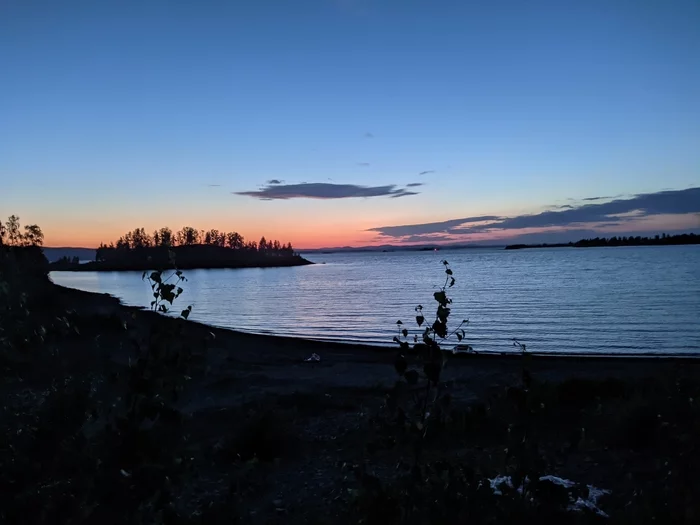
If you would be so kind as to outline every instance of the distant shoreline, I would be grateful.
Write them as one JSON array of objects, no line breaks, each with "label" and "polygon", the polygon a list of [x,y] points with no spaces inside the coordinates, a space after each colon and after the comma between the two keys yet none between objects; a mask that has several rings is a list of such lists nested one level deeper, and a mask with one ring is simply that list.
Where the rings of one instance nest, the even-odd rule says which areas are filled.
[{"label": "distant shoreline", "polygon": [[[258,260],[232,262],[228,261],[200,263],[179,262],[176,268],[182,270],[213,269],[230,269],[263,268],[293,267],[310,265],[314,263],[300,256],[295,256],[291,258],[281,258],[277,260],[262,261]],[[49,271],[54,272],[62,271],[71,272],[93,272],[150,271],[156,267],[166,270],[176,269],[173,264],[143,264],[139,263],[133,264],[118,264],[94,262],[67,265],[56,262],[49,264]]]},{"label": "distant shoreline", "polygon": [[584,239],[574,242],[565,243],[519,244],[513,244],[505,246],[505,250],[531,249],[534,248],[577,248],[600,247],[650,246],[666,246],[695,245],[700,244],[700,235],[694,234],[683,234],[670,236],[663,235],[652,238],[646,237],[619,237],[606,238]]}]

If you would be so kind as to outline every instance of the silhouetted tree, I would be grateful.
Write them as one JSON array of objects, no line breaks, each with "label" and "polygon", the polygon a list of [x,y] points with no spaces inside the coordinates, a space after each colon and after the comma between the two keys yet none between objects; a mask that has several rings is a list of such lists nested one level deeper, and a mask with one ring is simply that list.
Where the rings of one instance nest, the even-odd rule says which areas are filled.
[{"label": "silhouetted tree", "polygon": [[131,234],[131,241],[130,245],[132,249],[138,249],[147,248],[152,246],[152,241],[150,237],[146,232],[144,228],[135,228]]},{"label": "silhouetted tree", "polygon": [[226,243],[229,248],[236,249],[242,249],[244,246],[244,238],[239,233],[235,232],[231,232],[226,235]]},{"label": "silhouetted tree", "polygon": [[194,228],[190,227],[183,227],[177,235],[177,243],[182,246],[187,245],[193,245],[198,244],[200,239],[200,235],[199,231]]},{"label": "silhouetted tree", "polygon": [[20,243],[22,238],[20,230],[20,224],[19,217],[12,215],[8,219],[6,223],[6,230],[7,244],[14,246],[18,246]]},{"label": "silhouetted tree", "polygon": [[19,246],[43,246],[44,234],[38,225],[28,225],[24,227],[24,233],[22,233],[19,216],[11,215],[3,226],[0,222],[0,245]]},{"label": "silhouetted tree", "polygon": [[42,231],[38,225],[28,225],[24,227],[25,232],[23,238],[23,244],[26,246],[42,246],[44,241],[44,235]]},{"label": "silhouetted tree", "polygon": [[173,233],[171,229],[167,227],[159,229],[159,239],[160,243],[157,245],[167,247],[172,246],[174,242]]},{"label": "silhouetted tree", "polygon": [[205,239],[204,243],[210,245],[219,245],[219,241],[220,233],[217,229],[211,229],[205,233]]},{"label": "silhouetted tree", "polygon": [[[128,233],[127,236],[124,236],[119,238],[116,243],[116,249],[119,250],[126,250],[130,249],[130,246],[129,241],[130,237]],[[126,238],[129,236],[129,239]]]},{"label": "silhouetted tree", "polygon": [[212,232],[216,232],[215,244],[220,247],[225,247],[226,245],[226,233],[224,232],[220,232],[217,230],[212,230]]}]

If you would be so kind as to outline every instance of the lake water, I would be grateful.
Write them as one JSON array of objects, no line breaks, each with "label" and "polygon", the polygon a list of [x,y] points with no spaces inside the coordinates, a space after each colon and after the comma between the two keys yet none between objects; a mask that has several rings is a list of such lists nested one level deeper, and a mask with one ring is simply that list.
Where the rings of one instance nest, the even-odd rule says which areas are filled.
[{"label": "lake water", "polygon": [[[188,282],[175,308],[193,304],[192,319],[222,327],[251,332],[338,341],[390,345],[399,319],[414,327],[415,305],[423,304],[428,319],[435,306],[432,294],[445,279],[441,259],[448,259],[458,283],[449,291],[454,301],[451,321],[469,320],[467,342],[480,352],[513,352],[513,337],[527,344],[528,351],[547,353],[644,353],[677,354],[700,353],[700,246],[671,246],[572,249],[564,248],[507,251],[500,249],[474,249],[457,251],[324,254],[310,254],[305,257],[318,264],[292,268],[186,271]],[[58,284],[89,291],[112,294],[130,305],[147,306],[152,298],[149,286],[141,280],[141,272],[78,273],[52,272],[52,279]]]}]

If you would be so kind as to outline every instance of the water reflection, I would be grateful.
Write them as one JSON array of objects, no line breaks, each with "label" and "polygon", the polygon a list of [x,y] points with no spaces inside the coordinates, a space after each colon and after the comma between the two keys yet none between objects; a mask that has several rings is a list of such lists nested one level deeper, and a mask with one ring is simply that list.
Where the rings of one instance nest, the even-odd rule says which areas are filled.
[{"label": "water reflection", "polygon": [[[458,281],[452,291],[454,319],[470,318],[468,342],[481,351],[512,351],[511,338],[523,340],[533,352],[602,352],[691,353],[700,351],[700,246],[524,250],[520,251],[480,250],[309,255],[311,261],[327,263],[295,268],[188,271],[185,292],[180,298],[181,305],[194,304],[193,319],[224,327],[253,332],[390,345],[397,319],[413,319],[415,304],[432,305],[432,293],[441,283],[441,258],[448,257]],[[139,272],[107,273],[56,273],[51,275],[56,283],[81,289],[112,294],[131,305],[148,305],[152,297]]]}]

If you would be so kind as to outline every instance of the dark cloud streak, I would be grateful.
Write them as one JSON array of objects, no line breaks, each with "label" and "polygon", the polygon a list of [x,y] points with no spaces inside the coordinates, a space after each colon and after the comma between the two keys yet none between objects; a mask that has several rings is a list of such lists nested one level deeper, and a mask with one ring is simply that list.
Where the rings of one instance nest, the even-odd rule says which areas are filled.
[{"label": "dark cloud streak", "polygon": [[494,216],[482,216],[478,217],[464,218],[432,223],[382,227],[372,228],[367,231],[373,231],[387,236],[396,237],[413,236],[440,233],[448,233],[454,228],[465,224],[479,222],[500,220],[502,217]]},{"label": "dark cloud streak", "polygon": [[[700,213],[700,188],[690,188],[683,190],[674,190],[645,194],[639,194],[630,198],[613,200],[608,202],[587,204],[576,206],[567,205],[561,206],[555,211],[546,211],[538,214],[509,217],[486,216],[465,218],[433,223],[380,227],[369,229],[383,236],[399,238],[436,233],[443,233],[457,235],[480,233],[497,230],[515,230],[557,227],[567,227],[575,229],[596,226],[617,226],[655,215]],[[473,224],[485,221],[489,224]],[[605,199],[605,197],[597,197],[592,199]]]},{"label": "dark cloud streak", "polygon": [[363,186],[348,184],[314,183],[286,184],[269,184],[256,191],[235,192],[235,194],[261,199],[278,200],[285,200],[297,198],[326,199],[361,198],[385,196],[395,198],[418,194],[396,185],[374,186]]},{"label": "dark cloud streak", "polygon": [[395,193],[390,196],[390,198],[398,198],[408,196],[417,195],[420,193],[404,190],[401,191],[396,193]]}]

